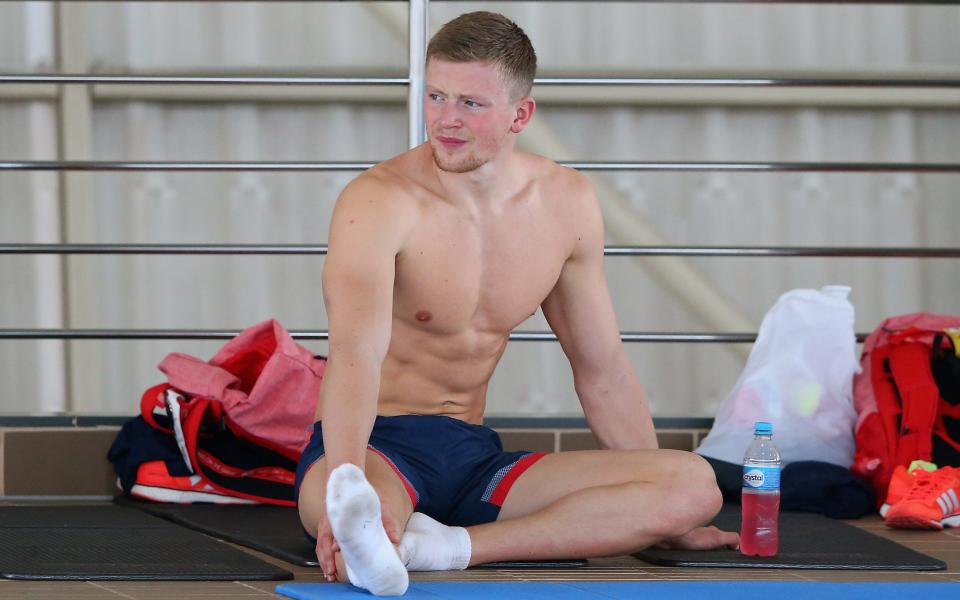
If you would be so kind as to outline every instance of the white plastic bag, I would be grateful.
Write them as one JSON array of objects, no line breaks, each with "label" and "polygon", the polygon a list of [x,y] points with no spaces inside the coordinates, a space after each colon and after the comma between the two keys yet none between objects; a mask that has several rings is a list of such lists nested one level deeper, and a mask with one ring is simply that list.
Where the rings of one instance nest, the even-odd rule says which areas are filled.
[{"label": "white plastic bag", "polygon": [[773,440],[780,450],[784,464],[808,460],[822,461],[848,468],[852,464],[855,446],[853,434],[856,416],[852,401],[852,382],[859,365],[856,355],[853,307],[847,298],[851,288],[844,286],[826,286],[820,290],[798,289],[783,294],[765,316],[745,368],[730,394],[721,405],[713,427],[698,449],[697,453],[735,464],[741,464],[745,450],[752,439],[754,422],[761,421],[773,422]]}]

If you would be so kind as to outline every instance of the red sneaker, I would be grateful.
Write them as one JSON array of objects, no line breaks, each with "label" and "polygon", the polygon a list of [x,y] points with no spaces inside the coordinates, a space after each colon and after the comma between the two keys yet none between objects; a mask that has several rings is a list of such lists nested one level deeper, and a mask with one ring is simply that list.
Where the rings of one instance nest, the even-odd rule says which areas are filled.
[{"label": "red sneaker", "polygon": [[131,496],[159,502],[174,503],[189,503],[200,502],[224,504],[258,504],[253,500],[239,498],[223,495],[196,475],[179,477],[170,475],[164,461],[149,461],[141,464],[138,468],[136,482],[131,489]]},{"label": "red sneaker", "polygon": [[932,463],[920,460],[915,460],[906,468],[901,465],[897,465],[894,470],[889,484],[886,498],[884,503],[879,510],[879,514],[885,518],[888,510],[903,499],[914,484],[917,472],[931,472],[936,470],[937,466]]},{"label": "red sneaker", "polygon": [[886,522],[888,526],[896,528],[919,529],[941,529],[946,526],[953,527],[960,526],[960,475],[957,470],[950,467],[943,467],[933,472],[917,472],[914,484],[900,502],[890,508],[886,515]]}]

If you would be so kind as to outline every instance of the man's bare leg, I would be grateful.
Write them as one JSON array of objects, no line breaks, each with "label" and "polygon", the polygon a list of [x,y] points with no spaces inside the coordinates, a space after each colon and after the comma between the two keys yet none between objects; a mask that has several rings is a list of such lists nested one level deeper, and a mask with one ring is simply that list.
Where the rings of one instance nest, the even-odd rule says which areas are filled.
[{"label": "man's bare leg", "polygon": [[401,545],[401,554],[410,568],[418,562],[436,565],[443,562],[442,557],[420,560],[427,550],[453,546],[449,542],[460,531],[470,534],[470,565],[493,561],[607,556],[633,552],[660,542],[691,548],[709,548],[737,545],[737,534],[702,527],[720,510],[721,498],[712,470],[706,462],[689,452],[644,450],[640,451],[590,451],[548,455],[524,472],[511,489],[497,521],[467,528],[447,527],[424,517],[419,535],[413,535],[414,527],[410,525]]},{"label": "man's bare leg", "polygon": [[[471,565],[490,561],[608,556],[629,553],[660,542],[676,539],[709,522],[719,511],[722,501],[711,466],[695,454],[668,450],[639,450],[635,451],[596,451],[561,453],[546,456],[521,475],[508,494],[498,521],[468,528],[472,543]],[[737,544],[737,535],[713,530],[699,533],[689,544],[705,547],[714,547]]]},{"label": "man's bare leg", "polygon": [[[358,522],[362,530],[365,521],[371,521],[369,511],[383,512],[385,523],[392,523],[396,529],[394,537],[398,540],[403,532],[403,527],[412,512],[412,503],[401,480],[389,465],[379,455],[368,451],[366,459],[365,479],[360,471],[340,473],[336,479],[331,475],[330,490],[326,484],[326,463],[324,458],[320,459],[307,473],[301,486],[298,506],[303,527],[318,538],[318,556],[325,573],[330,574],[335,570],[339,581],[347,581],[347,571],[343,558],[343,553],[351,554],[344,546],[344,537],[355,537],[348,532],[357,528]],[[334,532],[343,552],[336,552],[334,561],[324,564],[320,528],[324,522],[323,517],[329,513]],[[364,579],[363,575],[352,578],[359,580]],[[360,546],[365,554],[370,550]],[[361,559],[353,558],[352,564]],[[328,499],[332,500],[328,511]],[[387,561],[375,561],[381,564]]]}]

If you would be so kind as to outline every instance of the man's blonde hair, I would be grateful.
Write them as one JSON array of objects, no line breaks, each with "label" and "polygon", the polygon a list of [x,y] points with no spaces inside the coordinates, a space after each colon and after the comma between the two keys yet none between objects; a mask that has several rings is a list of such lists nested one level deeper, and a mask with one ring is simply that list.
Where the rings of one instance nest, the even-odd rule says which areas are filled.
[{"label": "man's blonde hair", "polygon": [[498,13],[478,11],[464,14],[445,24],[432,38],[427,49],[427,61],[433,58],[456,63],[481,62],[493,65],[499,70],[502,79],[509,89],[512,101],[529,95],[536,72],[536,55],[530,40],[521,28],[508,18]]}]

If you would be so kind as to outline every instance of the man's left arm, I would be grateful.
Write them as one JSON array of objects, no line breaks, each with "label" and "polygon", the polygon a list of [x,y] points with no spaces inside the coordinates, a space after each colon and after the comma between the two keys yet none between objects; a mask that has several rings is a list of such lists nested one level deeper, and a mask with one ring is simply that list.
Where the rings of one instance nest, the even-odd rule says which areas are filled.
[{"label": "man's left arm", "polygon": [[616,449],[657,448],[657,441],[645,392],[623,346],[604,272],[604,236],[602,215],[592,186],[586,178],[577,174],[577,185],[573,186],[576,209],[570,222],[576,230],[577,240],[553,289],[542,304],[542,310],[571,364],[576,390],[589,425],[602,447]]}]

